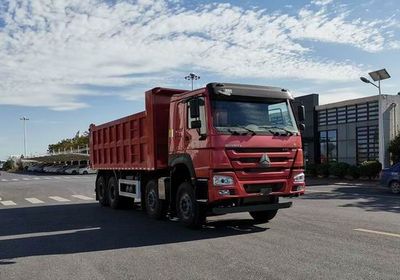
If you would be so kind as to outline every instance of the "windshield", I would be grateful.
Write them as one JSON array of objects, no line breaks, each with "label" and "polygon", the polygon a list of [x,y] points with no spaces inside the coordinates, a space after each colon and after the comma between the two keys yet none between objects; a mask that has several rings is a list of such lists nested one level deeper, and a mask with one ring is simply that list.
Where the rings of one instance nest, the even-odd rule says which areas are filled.
[{"label": "windshield", "polygon": [[214,126],[219,132],[238,133],[238,131],[256,134],[260,133],[285,134],[292,134],[298,132],[297,128],[289,102],[286,100],[275,100],[267,99],[250,101],[248,100],[220,100],[216,99],[212,101],[212,110]]}]

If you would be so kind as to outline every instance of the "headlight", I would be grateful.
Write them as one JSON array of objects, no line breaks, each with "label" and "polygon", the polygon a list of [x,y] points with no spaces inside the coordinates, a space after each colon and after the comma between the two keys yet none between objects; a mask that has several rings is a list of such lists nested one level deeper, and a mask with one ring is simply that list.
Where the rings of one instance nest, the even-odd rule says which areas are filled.
[{"label": "headlight", "polygon": [[304,173],[301,173],[293,177],[294,183],[304,183],[305,179],[305,177]]},{"label": "headlight", "polygon": [[213,178],[213,182],[214,186],[222,186],[233,185],[234,183],[234,179],[230,176],[214,175]]}]

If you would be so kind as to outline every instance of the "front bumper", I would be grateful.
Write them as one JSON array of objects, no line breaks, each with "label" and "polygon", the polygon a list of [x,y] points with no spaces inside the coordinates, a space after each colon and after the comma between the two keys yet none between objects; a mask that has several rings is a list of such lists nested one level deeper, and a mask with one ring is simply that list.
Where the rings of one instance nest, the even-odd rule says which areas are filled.
[{"label": "front bumper", "polygon": [[284,202],[282,203],[267,204],[251,205],[242,206],[226,207],[216,207],[212,208],[212,212],[217,215],[224,214],[232,213],[249,212],[266,211],[270,211],[277,210],[285,208],[289,208],[292,206],[292,202]]},{"label": "front bumper", "polygon": [[[263,179],[259,178],[251,180],[241,180],[236,176],[235,172],[219,172],[218,175],[225,175],[234,178],[234,184],[227,186],[214,186],[211,179],[208,184],[209,198],[209,202],[214,202],[233,199],[237,199],[255,197],[266,197],[270,196],[283,197],[293,197],[303,195],[305,191],[305,182],[294,182],[293,177],[294,176],[303,172],[303,170],[294,170],[293,175],[289,178],[268,178],[266,175]],[[281,186],[276,188],[276,185]],[[270,190],[266,192],[269,188]]]}]

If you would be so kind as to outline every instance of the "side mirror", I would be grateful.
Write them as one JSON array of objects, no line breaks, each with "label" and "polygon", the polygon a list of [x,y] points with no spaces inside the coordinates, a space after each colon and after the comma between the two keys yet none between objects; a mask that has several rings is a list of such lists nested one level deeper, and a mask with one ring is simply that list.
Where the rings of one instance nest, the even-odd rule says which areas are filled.
[{"label": "side mirror", "polygon": [[302,131],[306,130],[305,129],[305,124],[301,123],[299,125],[299,129]]},{"label": "side mirror", "polygon": [[200,117],[200,113],[199,106],[200,108],[199,99],[197,98],[195,98],[189,101],[190,111],[190,117],[191,119],[198,118]]},{"label": "side mirror", "polygon": [[299,105],[298,108],[298,121],[300,122],[304,122],[305,120],[305,107],[303,105]]},{"label": "side mirror", "polygon": [[191,121],[191,128],[194,129],[198,129],[202,127],[202,125],[201,120],[193,120],[195,121]]}]

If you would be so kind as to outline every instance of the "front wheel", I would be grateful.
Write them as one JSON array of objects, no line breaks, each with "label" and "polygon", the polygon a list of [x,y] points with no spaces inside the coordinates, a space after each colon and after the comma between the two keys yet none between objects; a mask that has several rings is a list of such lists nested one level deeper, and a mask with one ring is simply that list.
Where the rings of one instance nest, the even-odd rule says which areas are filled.
[{"label": "front wheel", "polygon": [[399,194],[400,192],[400,182],[398,181],[393,181],[392,183],[391,181],[390,188],[392,193],[395,194]]},{"label": "front wheel", "polygon": [[183,182],[178,188],[177,197],[176,202],[177,200],[177,206],[176,206],[178,217],[182,223],[188,227],[193,228],[197,228],[201,226],[201,225],[205,223],[206,217],[205,212],[196,200],[195,196],[194,189],[191,184],[187,182]]},{"label": "front wheel", "polygon": [[257,223],[266,223],[273,219],[276,215],[278,211],[279,210],[267,210],[269,211],[265,211],[249,212],[249,213]]}]

